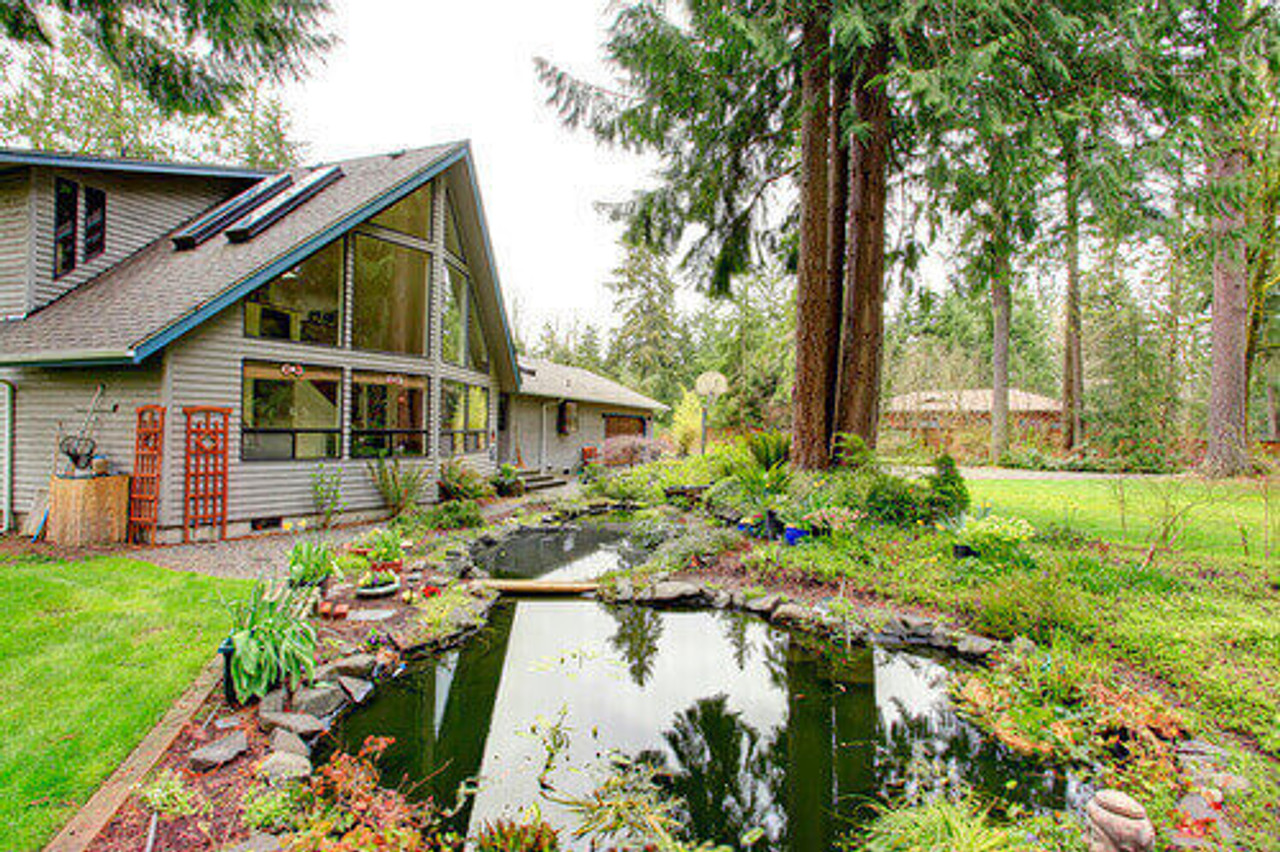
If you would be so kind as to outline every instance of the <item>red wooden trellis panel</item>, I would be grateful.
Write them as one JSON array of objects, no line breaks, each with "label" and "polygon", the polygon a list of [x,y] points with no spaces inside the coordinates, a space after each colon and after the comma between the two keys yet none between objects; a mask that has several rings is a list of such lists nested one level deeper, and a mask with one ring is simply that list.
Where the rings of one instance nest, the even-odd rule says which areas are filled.
[{"label": "red wooden trellis panel", "polygon": [[158,517],[164,437],[165,406],[147,405],[136,409],[134,468],[130,484],[128,539],[138,544],[154,544]]},{"label": "red wooden trellis panel", "polygon": [[217,526],[219,538],[226,538],[228,467],[228,437],[231,408],[198,406],[183,408],[186,420],[183,542],[193,540],[197,530],[203,526]]}]

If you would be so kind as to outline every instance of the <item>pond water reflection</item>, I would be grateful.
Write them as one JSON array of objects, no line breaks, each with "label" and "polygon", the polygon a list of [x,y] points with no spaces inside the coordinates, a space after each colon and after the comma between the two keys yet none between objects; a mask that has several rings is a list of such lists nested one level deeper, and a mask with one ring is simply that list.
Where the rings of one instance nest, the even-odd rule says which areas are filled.
[{"label": "pond water reflection", "polygon": [[561,718],[570,740],[555,778],[560,789],[587,794],[601,778],[600,769],[615,751],[662,765],[697,839],[734,844],[747,829],[762,828],[766,837],[756,849],[827,850],[873,804],[907,791],[959,783],[1039,807],[1060,807],[1082,794],[1072,779],[1019,760],[956,717],[946,696],[947,666],[922,655],[863,646],[833,652],[752,616],[728,612],[658,611],[631,606],[609,607],[588,600],[506,600],[497,607],[489,627],[461,649],[415,665],[405,677],[380,687],[372,703],[347,717],[335,732],[341,745],[354,750],[368,734],[396,737],[383,759],[384,778],[419,783],[416,794],[450,802],[462,781],[477,776],[480,789],[454,820],[457,830],[473,828],[536,803],[554,825],[571,826],[570,816],[541,797],[538,780],[546,755],[534,727]]}]

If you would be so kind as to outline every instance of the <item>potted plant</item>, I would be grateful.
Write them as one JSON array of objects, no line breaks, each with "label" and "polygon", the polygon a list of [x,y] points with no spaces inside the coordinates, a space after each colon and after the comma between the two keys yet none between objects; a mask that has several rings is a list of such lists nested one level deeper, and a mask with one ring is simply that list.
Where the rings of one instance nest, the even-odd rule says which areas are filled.
[{"label": "potted plant", "polygon": [[395,571],[374,569],[364,574],[357,583],[356,595],[363,598],[377,598],[391,595],[397,592],[401,587],[399,576]]},{"label": "potted plant", "polygon": [[400,535],[393,530],[378,530],[376,537],[373,538],[368,556],[372,571],[383,571],[400,572],[403,568],[404,552],[403,541]]},{"label": "potted plant", "polygon": [[291,690],[314,673],[316,633],[306,618],[305,611],[309,596],[299,589],[269,587],[264,581],[258,580],[245,599],[232,602],[228,607],[232,616],[231,633],[218,648],[224,659],[224,689],[228,703],[236,707],[254,697],[261,697],[283,682]]},{"label": "potted plant", "polygon": [[289,585],[293,587],[312,587],[319,586],[326,592],[329,579],[338,572],[332,549],[329,545],[305,541],[295,544],[290,554],[289,577]]}]

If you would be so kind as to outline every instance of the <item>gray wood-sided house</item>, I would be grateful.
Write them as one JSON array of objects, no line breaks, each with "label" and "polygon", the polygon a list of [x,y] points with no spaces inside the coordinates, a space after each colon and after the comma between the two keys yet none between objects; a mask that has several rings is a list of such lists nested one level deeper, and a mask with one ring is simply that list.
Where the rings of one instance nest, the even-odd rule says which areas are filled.
[{"label": "gray wood-sided house", "polygon": [[[161,540],[173,540],[190,520],[193,465],[222,464],[225,469],[223,503],[228,536],[315,513],[311,482],[318,467],[341,474],[343,507],[352,512],[375,511],[382,505],[366,470],[371,457],[390,454],[435,473],[452,457],[483,473],[506,461],[549,470],[575,467],[583,445],[633,431],[648,433],[657,403],[600,377],[543,362],[519,363],[512,342],[469,147],[463,141],[269,174],[248,169],[0,150],[0,529],[8,529],[34,508],[51,475],[67,466],[56,451],[61,436],[78,432],[87,419],[97,450],[117,472],[134,473],[140,407],[160,407],[164,414],[156,520]],[[214,448],[201,430],[223,423],[226,446]]]}]

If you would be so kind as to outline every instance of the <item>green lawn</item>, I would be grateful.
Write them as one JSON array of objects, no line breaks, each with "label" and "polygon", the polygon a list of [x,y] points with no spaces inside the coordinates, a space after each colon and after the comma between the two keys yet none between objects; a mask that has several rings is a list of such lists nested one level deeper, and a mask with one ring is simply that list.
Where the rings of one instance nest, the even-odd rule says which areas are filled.
[{"label": "green lawn", "polygon": [[210,658],[228,625],[221,599],[237,594],[243,583],[171,571],[125,558],[98,558],[65,563],[36,557],[0,563],[0,693],[0,849],[35,849],[44,844],[130,752]]},{"label": "green lawn", "polygon": [[1261,563],[1268,540],[1272,559],[1280,560],[1280,483],[1209,482],[1187,478],[1157,477],[1115,480],[971,480],[968,484],[975,505],[989,505],[997,512],[1022,516],[1042,529],[1052,526],[1067,527],[1086,536],[1145,547],[1159,538],[1162,528],[1170,526],[1174,547],[1189,554],[1248,558]]}]

